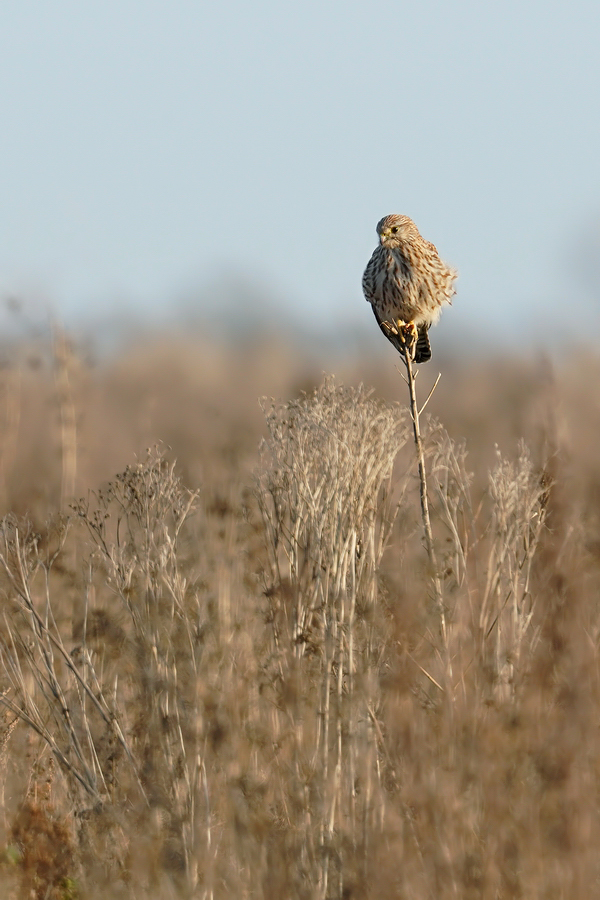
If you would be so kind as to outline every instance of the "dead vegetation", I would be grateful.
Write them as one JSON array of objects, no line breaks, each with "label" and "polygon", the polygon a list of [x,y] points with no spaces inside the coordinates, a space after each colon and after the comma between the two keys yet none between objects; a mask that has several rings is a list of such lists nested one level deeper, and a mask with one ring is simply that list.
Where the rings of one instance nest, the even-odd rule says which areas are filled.
[{"label": "dead vegetation", "polygon": [[[600,828],[597,723],[600,705],[597,645],[600,628],[600,468],[593,442],[599,417],[592,358],[553,381],[549,365],[507,363],[500,373],[481,367],[475,377],[449,365],[421,423],[445,632],[439,629],[439,602],[422,536],[418,479],[402,383],[391,363],[388,382],[374,372],[375,391],[364,388],[367,364],[340,362],[337,379],[316,377],[306,362],[278,352],[272,369],[266,348],[241,354],[177,345],[133,353],[94,367],[82,360],[63,334],[50,354],[38,347],[35,368],[16,355],[3,371],[4,441],[0,451],[4,516],[0,528],[0,687],[3,702],[0,767],[0,881],[4,897],[252,898],[589,898],[598,890]],[[267,391],[283,398],[258,405],[256,398]]]}]

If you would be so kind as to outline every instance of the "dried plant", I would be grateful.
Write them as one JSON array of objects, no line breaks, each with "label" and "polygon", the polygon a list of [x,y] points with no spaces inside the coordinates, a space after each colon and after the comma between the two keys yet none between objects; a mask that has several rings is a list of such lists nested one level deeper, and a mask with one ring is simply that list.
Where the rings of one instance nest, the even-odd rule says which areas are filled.
[{"label": "dried plant", "polygon": [[[480,607],[480,625],[482,636],[487,640],[494,634],[495,671],[497,679],[513,693],[525,674],[523,654],[524,644],[527,634],[534,627],[535,596],[532,591],[532,568],[536,552],[543,532],[550,486],[535,470],[528,449],[521,443],[517,460],[513,462],[504,459],[497,448],[497,461],[489,476],[489,487],[492,507],[486,581]],[[535,633],[530,636],[528,659],[535,648]],[[519,670],[521,678],[515,679],[515,672]]]},{"label": "dried plant", "polygon": [[[455,624],[469,613],[473,616],[468,624],[472,634],[480,634],[477,652],[493,683],[495,696],[505,696],[507,691],[512,692],[525,674],[522,656],[525,639],[529,636],[527,658],[531,658],[535,645],[535,597],[532,591],[532,578],[535,555],[544,532],[547,508],[552,486],[543,468],[536,468],[525,445],[521,441],[517,460],[505,460],[497,447],[495,465],[489,474],[488,492],[476,514],[471,498],[472,474],[468,469],[466,445],[452,441],[441,425],[433,423],[430,435],[432,447],[431,477],[435,486],[439,515],[449,537],[444,558],[444,570],[447,584],[451,580],[455,598],[452,611]],[[515,680],[515,671],[519,667],[521,677]],[[455,638],[453,653],[458,654]]]},{"label": "dried plant", "polygon": [[[73,798],[81,816],[88,807],[112,806],[127,782],[131,801],[142,809],[161,809],[168,818],[169,854],[193,880],[198,824],[199,797],[204,798],[197,731],[190,727],[184,707],[195,699],[198,652],[198,618],[195,598],[180,570],[178,539],[196,496],[185,490],[162,454],[152,450],[145,462],[129,467],[96,496],[96,502],[82,501],[74,506],[72,518],[60,520],[52,549],[40,550],[40,537],[8,516],[0,532],[0,565],[4,571],[6,590],[19,615],[6,621],[1,647],[3,668],[9,687],[2,696],[2,703],[45,741],[69,779]],[[54,572],[71,528],[81,521],[91,539],[85,570],[82,607],[77,612],[77,646],[68,646],[52,589]],[[107,647],[97,640],[110,629],[109,619],[90,607],[90,598],[104,584],[130,618],[124,630],[113,625],[128,666],[108,666]]]},{"label": "dried plant", "polygon": [[452,674],[452,665],[448,642],[448,638],[446,609],[435,544],[433,536],[429,506],[429,493],[424,445],[421,433],[421,416],[439,382],[439,375],[422,407],[419,407],[416,391],[416,378],[417,374],[413,354],[417,351],[418,343],[413,346],[402,328],[387,326],[390,334],[399,350],[406,369],[406,383],[408,387],[410,412],[418,468],[420,504],[425,546],[429,561],[430,577],[438,620],[440,638],[444,660],[444,688],[447,692],[451,688]]},{"label": "dried plant", "polygon": [[[65,514],[43,521],[44,502],[58,509],[65,473],[54,442],[42,440],[55,424],[56,402],[43,406],[53,356],[48,352],[45,372],[22,367],[17,454],[4,458],[7,502],[31,510],[31,521],[11,513],[0,526],[0,882],[3,896],[229,900],[235,898],[322,900],[423,897],[457,900],[594,897],[599,875],[596,847],[600,838],[597,738],[600,685],[596,656],[600,632],[600,528],[594,380],[591,363],[569,389],[579,412],[571,448],[536,425],[531,409],[545,401],[556,411],[574,370],[538,391],[535,370],[514,366],[461,383],[454,369],[430,398],[440,423],[417,409],[435,567],[427,551],[410,410],[330,380],[296,400],[264,404],[267,434],[255,481],[257,419],[240,419],[240,408],[250,410],[255,371],[243,354],[238,362],[249,378],[224,391],[208,432],[208,398],[196,423],[188,409],[199,408],[182,366],[146,401],[140,384],[160,384],[155,354],[137,382],[133,362],[126,360],[110,416],[100,388],[70,369],[70,384],[86,416],[78,421],[79,483],[95,456],[90,421],[105,422],[97,436],[102,452],[131,458],[137,411],[166,405],[159,426],[172,440],[180,466],[164,450],[153,450]],[[443,638],[432,574],[437,572],[446,622]],[[281,391],[296,396],[298,370]],[[379,383],[377,395],[397,393],[397,385]],[[96,487],[106,472],[94,469]]]},{"label": "dried plant", "polygon": [[409,438],[405,416],[398,406],[379,403],[363,387],[353,390],[337,386],[330,378],[313,394],[291,403],[265,406],[269,436],[263,447],[263,469],[257,494],[264,524],[271,569],[266,592],[272,602],[270,619],[279,675],[285,685],[293,678],[300,686],[287,710],[295,731],[294,764],[298,783],[306,785],[306,772],[310,772],[310,788],[317,800],[316,808],[307,809],[305,846],[313,848],[304,865],[318,896],[327,897],[331,859],[336,858],[338,895],[343,895],[344,858],[334,846],[334,832],[345,829],[353,853],[367,854],[372,817],[377,815],[372,785],[377,778],[376,693],[365,689],[376,676],[381,651],[373,634],[374,606],[378,597],[378,571],[400,502],[392,487],[394,460]]},{"label": "dried plant", "polygon": [[56,325],[53,330],[53,354],[54,372],[59,422],[59,443],[61,463],[61,510],[74,497],[78,464],[77,416],[73,394],[73,379],[76,362],[73,346],[63,329]]}]

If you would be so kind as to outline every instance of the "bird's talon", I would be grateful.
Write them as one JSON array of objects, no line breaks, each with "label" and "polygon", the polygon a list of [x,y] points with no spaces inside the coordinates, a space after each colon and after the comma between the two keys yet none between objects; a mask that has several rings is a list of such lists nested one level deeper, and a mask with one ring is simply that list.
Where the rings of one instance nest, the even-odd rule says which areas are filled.
[{"label": "bird's talon", "polygon": [[412,360],[416,359],[415,358],[418,334],[418,330],[416,326],[413,322],[405,322],[399,319],[397,322],[397,334],[399,334],[407,352],[410,354]]}]

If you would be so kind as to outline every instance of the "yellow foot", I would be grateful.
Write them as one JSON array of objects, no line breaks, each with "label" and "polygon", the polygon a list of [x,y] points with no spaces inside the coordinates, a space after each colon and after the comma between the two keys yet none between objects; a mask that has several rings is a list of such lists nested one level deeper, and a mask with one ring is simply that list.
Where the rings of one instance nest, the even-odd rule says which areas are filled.
[{"label": "yellow foot", "polygon": [[410,354],[411,358],[414,360],[416,351],[416,347],[418,335],[418,330],[414,322],[405,322],[399,319],[396,324],[397,324],[398,333],[402,336],[404,342],[407,350]]},{"label": "yellow foot", "polygon": [[381,326],[388,335],[392,335],[399,338],[405,349],[410,355],[413,360],[414,360],[418,335],[418,330],[416,326],[413,322],[404,322],[401,318],[391,322],[387,321],[382,321]]}]

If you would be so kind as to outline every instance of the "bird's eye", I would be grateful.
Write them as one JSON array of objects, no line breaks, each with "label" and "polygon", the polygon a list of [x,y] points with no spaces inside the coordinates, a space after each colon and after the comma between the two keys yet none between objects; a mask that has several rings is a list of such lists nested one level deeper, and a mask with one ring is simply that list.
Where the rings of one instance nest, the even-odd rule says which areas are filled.
[{"label": "bird's eye", "polygon": [[391,229],[390,229],[393,234],[396,234],[398,230],[398,227],[396,226],[392,226]]}]

